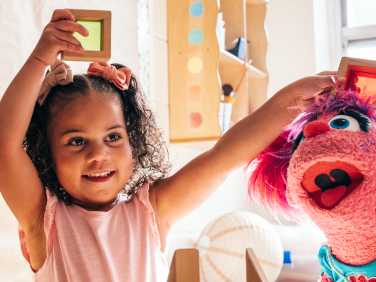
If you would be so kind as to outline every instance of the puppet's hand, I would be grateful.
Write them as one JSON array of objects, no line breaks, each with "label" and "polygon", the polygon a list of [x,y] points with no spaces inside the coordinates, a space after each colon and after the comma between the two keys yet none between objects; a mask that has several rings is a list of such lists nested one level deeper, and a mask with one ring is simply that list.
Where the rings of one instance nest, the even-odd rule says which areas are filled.
[{"label": "puppet's hand", "polygon": [[85,50],[81,46],[80,42],[70,34],[73,32],[77,32],[84,36],[88,36],[88,30],[81,25],[75,22],[75,18],[70,11],[63,9],[54,10],[51,20],[44,29],[40,39],[32,53],[31,56],[41,61],[47,65],[52,65],[61,51],[67,51],[82,54]]},{"label": "puppet's hand", "polygon": [[290,109],[295,112],[299,112],[303,111],[308,107],[314,103],[316,96],[326,93],[330,93],[333,86],[338,88],[345,84],[346,80],[345,77],[337,76],[335,71],[326,71],[316,74],[318,75],[303,78],[285,87],[294,95],[294,101],[292,106]]}]

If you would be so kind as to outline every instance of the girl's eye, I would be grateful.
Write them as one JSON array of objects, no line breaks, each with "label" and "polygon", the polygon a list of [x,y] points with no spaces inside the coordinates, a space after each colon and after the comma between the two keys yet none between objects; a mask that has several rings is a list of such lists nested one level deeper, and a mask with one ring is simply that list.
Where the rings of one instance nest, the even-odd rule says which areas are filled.
[{"label": "girl's eye", "polygon": [[116,141],[120,139],[120,135],[118,134],[110,134],[106,139],[106,141]]},{"label": "girl's eye", "polygon": [[341,129],[353,131],[361,131],[359,122],[354,118],[350,116],[344,115],[338,115],[334,117],[329,121],[329,126],[334,129]]},{"label": "girl's eye", "polygon": [[81,146],[86,144],[85,143],[84,139],[80,138],[76,138],[69,142],[69,145],[77,146]]}]

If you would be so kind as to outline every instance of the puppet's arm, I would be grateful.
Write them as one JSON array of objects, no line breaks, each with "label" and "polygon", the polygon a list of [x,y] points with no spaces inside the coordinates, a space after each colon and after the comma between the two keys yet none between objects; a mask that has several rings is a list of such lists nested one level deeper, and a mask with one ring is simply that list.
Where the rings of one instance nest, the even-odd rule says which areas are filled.
[{"label": "puppet's arm", "polygon": [[[150,196],[151,202],[157,218],[161,222],[162,229],[168,230],[181,219],[199,207],[224,181],[229,173],[242,166],[258,155],[280,135],[285,127],[295,119],[301,111],[314,102],[310,97],[318,95],[324,91],[329,91],[333,85],[332,78],[336,72],[326,72],[319,75],[303,78],[287,86],[279,91],[262,106],[253,113],[237,123],[224,134],[212,149],[195,158],[172,176],[161,181],[155,185],[155,189],[151,189]],[[337,76],[337,80],[340,85],[345,82],[345,78]]]}]

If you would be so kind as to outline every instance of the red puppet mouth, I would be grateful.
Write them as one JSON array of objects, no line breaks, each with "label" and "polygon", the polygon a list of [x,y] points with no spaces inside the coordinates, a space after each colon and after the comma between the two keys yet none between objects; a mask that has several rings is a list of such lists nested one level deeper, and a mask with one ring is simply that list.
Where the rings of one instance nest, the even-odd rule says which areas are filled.
[{"label": "red puppet mouth", "polygon": [[360,185],[364,178],[360,171],[355,166],[345,162],[337,161],[333,162],[321,161],[313,165],[305,172],[301,183],[303,187],[317,204],[321,208],[329,210],[334,208],[337,205]]}]

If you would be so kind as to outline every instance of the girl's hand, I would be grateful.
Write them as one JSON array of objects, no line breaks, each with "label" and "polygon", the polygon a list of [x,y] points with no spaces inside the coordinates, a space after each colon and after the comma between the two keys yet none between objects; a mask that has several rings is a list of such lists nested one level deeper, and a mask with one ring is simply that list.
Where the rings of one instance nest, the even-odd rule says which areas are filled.
[{"label": "girl's hand", "polygon": [[51,20],[44,29],[40,39],[32,53],[31,56],[41,61],[46,65],[52,65],[61,51],[67,51],[80,54],[85,52],[85,51],[81,44],[76,38],[71,35],[73,32],[77,32],[84,36],[88,36],[89,34],[88,30],[81,25],[75,22],[75,18],[70,11],[63,9],[58,9],[54,11]]},{"label": "girl's hand", "polygon": [[326,71],[316,74],[318,75],[303,78],[285,87],[282,91],[286,90],[293,94],[293,99],[292,106],[288,109],[293,112],[294,117],[295,116],[308,107],[314,103],[316,96],[326,93],[330,93],[333,87],[338,88],[344,85],[346,81],[346,77],[337,76],[335,71]]}]

